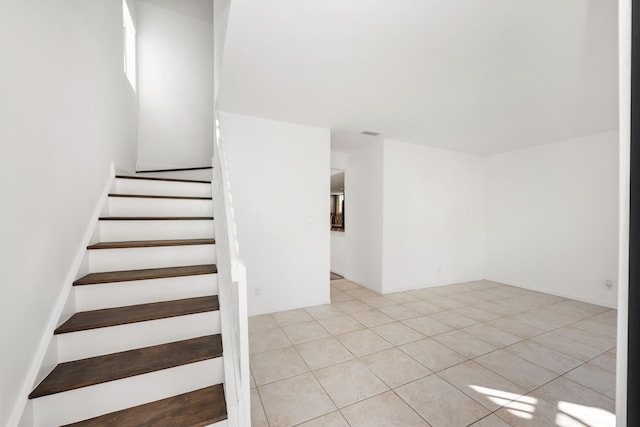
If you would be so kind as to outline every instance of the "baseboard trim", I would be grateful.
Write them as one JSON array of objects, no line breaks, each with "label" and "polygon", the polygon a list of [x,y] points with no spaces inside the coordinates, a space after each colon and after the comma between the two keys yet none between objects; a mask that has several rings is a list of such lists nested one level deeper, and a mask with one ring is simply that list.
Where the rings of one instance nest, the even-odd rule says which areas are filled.
[{"label": "baseboard trim", "polygon": [[21,419],[28,402],[28,396],[32,388],[38,377],[39,372],[49,348],[49,344],[53,336],[53,333],[63,312],[72,289],[72,284],[83,261],[86,249],[89,244],[110,189],[115,178],[115,165],[111,162],[109,174],[96,205],[89,220],[82,239],[78,247],[74,260],[69,269],[65,277],[64,286],[55,303],[52,311],[42,335],[36,354],[32,361],[31,365],[20,390],[18,399],[13,408],[8,419],[7,427],[13,427],[17,426]]}]

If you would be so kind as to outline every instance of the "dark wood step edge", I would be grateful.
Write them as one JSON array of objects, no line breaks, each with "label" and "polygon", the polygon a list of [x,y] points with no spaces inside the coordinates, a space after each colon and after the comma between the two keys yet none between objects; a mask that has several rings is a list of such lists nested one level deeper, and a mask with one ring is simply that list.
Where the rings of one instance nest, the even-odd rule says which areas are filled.
[{"label": "dark wood step edge", "polygon": [[227,419],[227,410],[223,384],[212,386],[141,405],[114,412],[64,426],[62,427],[131,427],[165,425],[168,421],[175,426],[187,426],[196,427],[207,426]]},{"label": "dark wood step edge", "polygon": [[122,217],[110,216],[108,217],[100,217],[99,220],[106,221],[144,221],[167,220],[203,220],[213,220],[213,217],[183,217],[179,216],[173,217],[164,217],[144,216],[138,217],[130,216]]},{"label": "dark wood step edge", "polygon": [[115,178],[124,179],[148,180],[153,181],[179,182],[192,183],[196,183],[211,184],[211,182],[206,180],[183,179],[173,178],[169,178],[147,177],[132,176],[124,175],[116,175]]},{"label": "dark wood step edge", "polygon": [[54,331],[55,335],[128,324],[168,318],[220,310],[218,296],[210,296],[198,297],[118,307],[80,312],[74,314]]},{"label": "dark wood step edge", "polygon": [[62,363],[58,364],[49,374],[29,395],[30,399],[72,390],[140,375],[202,361],[222,356],[222,343],[220,334],[217,334],[168,343]]},{"label": "dark wood step edge", "polygon": [[187,200],[212,200],[212,197],[187,196],[181,196],[159,195],[154,195],[132,194],[110,193],[108,195],[109,197],[128,198],[134,198],[157,199],[166,199]]},{"label": "dark wood step edge", "polygon": [[162,240],[152,240],[130,241],[104,242],[100,242],[87,246],[87,249],[91,250],[110,249],[137,248],[159,247],[174,246],[210,245],[215,243],[215,239],[209,238],[202,239],[184,239]]},{"label": "dark wood step edge", "polygon": [[204,166],[202,167],[178,168],[170,169],[145,170],[137,170],[136,173],[146,173],[167,172],[177,172],[184,171],[205,170],[209,170],[214,168],[211,166]]},{"label": "dark wood step edge", "polygon": [[161,268],[131,270],[91,273],[84,276],[73,283],[74,286],[99,284],[130,281],[156,279],[188,276],[210,274],[217,274],[217,267],[215,264],[199,265]]}]

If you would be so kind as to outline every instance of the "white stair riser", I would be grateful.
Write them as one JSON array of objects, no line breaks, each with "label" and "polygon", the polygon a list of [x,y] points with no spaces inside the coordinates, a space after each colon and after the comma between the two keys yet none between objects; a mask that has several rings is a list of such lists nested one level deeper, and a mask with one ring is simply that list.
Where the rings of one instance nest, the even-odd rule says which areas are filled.
[{"label": "white stair riser", "polygon": [[175,317],[95,329],[57,335],[58,341],[58,352],[59,362],[65,362],[155,345],[220,333],[220,311],[213,311]]},{"label": "white stair riser", "polygon": [[[148,177],[171,178],[181,179],[202,180],[211,180],[213,173],[212,169],[203,169],[201,170],[177,171],[163,172],[159,172],[139,173],[138,176]],[[158,168],[152,168],[153,169],[160,169]]]},{"label": "white stair riser", "polygon": [[84,311],[148,303],[203,296],[218,295],[218,274],[213,274],[178,277],[99,284],[91,285],[75,286],[76,310]]},{"label": "white stair riser", "polygon": [[171,199],[136,198],[120,197],[109,197],[108,207],[110,216],[200,216],[213,217],[213,206],[211,200]]},{"label": "white stair riser", "polygon": [[223,382],[223,362],[222,357],[208,360],[105,383],[42,397],[33,400],[35,417],[34,427],[52,427],[71,423],[158,400],[206,387]]},{"label": "white stair riser", "polygon": [[215,245],[205,245],[167,246],[158,247],[138,248],[106,249],[99,249],[89,250],[89,263],[91,272],[101,272],[127,270],[170,267],[190,265],[215,264],[216,260],[216,254]]},{"label": "white stair riser", "polygon": [[134,179],[128,179],[116,178],[112,189],[111,193],[122,194],[153,195],[182,196],[211,197],[211,184],[205,183],[176,182],[164,181],[158,181]]},{"label": "white stair riser", "polygon": [[99,221],[100,235],[100,241],[106,242],[111,241],[144,240],[183,239],[210,238],[214,236],[214,222],[211,220],[163,220],[141,221],[128,221]]}]

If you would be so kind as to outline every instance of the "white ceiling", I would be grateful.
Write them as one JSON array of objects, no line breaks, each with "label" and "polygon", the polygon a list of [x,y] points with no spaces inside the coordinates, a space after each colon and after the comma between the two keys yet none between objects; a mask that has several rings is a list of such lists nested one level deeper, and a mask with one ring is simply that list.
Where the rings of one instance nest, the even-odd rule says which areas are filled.
[{"label": "white ceiling", "polygon": [[345,152],[372,139],[357,134],[365,128],[383,132],[383,137],[472,153],[485,154],[617,129],[617,1],[610,0],[232,0],[221,78],[218,109],[226,111],[332,129],[332,149]]}]

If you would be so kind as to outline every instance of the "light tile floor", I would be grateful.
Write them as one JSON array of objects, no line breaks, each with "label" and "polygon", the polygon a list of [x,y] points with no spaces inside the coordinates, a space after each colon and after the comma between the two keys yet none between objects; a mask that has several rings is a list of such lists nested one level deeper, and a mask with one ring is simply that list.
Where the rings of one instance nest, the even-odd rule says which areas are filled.
[{"label": "light tile floor", "polygon": [[408,427],[412,426],[457,427],[614,426],[616,310],[491,282],[481,281],[404,292],[382,296],[348,280],[333,280],[331,284],[331,304],[249,318],[250,337],[252,421],[253,427],[318,426]]}]

